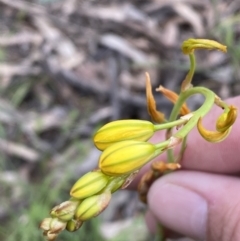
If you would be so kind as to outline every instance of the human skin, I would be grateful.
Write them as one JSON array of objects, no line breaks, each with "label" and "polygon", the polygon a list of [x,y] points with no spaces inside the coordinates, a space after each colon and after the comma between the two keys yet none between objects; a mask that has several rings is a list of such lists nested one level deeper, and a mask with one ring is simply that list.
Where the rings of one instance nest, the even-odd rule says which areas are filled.
[{"label": "human skin", "polygon": [[[148,210],[146,214],[147,225],[152,232],[156,232],[156,223],[160,223],[174,232],[199,240],[216,241],[240,241],[240,145],[240,118],[237,118],[230,134],[225,140],[219,143],[209,143],[202,138],[196,129],[189,134],[187,142],[187,147],[181,162],[181,170],[165,175],[154,182],[149,191],[147,196],[148,204]],[[217,118],[222,111],[219,107],[214,108],[203,120],[204,127],[208,129],[214,129]],[[150,163],[142,169],[129,188],[136,188],[139,181],[144,172],[149,169]],[[155,134],[150,141],[154,143],[158,142],[164,139],[164,133],[160,132]],[[227,100],[226,102],[240,108],[240,96]],[[166,153],[158,157],[154,160],[166,160]]]}]

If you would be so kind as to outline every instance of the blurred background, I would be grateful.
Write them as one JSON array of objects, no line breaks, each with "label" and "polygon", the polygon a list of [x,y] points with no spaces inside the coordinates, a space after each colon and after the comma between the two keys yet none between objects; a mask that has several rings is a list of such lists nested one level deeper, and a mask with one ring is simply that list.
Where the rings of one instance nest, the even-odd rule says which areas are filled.
[{"label": "blurred background", "polygon": [[[228,46],[228,54],[215,51],[196,51],[198,66],[193,81],[194,85],[200,85],[210,88],[223,98],[240,95],[240,0],[127,0],[13,0],[0,0],[0,159],[0,240],[9,241],[39,241],[44,239],[38,227],[40,221],[47,216],[51,208],[69,198],[69,189],[80,176],[96,167],[99,154],[92,142],[91,138],[95,130],[110,120],[132,118],[149,119],[146,109],[145,92],[145,71],[149,71],[154,88],[161,85],[178,92],[180,84],[187,72],[189,65],[188,57],[181,54],[180,48],[182,41],[191,38],[209,38],[219,41]],[[137,193],[128,191],[121,191],[114,194],[109,208],[99,217],[85,223],[78,232],[69,234],[65,232],[59,237],[58,241],[99,241],[103,240],[118,241],[134,240],[139,241],[153,240],[145,227],[144,218],[145,206],[139,202]],[[168,114],[172,105],[156,92],[158,108]],[[191,109],[197,108],[202,102],[202,97],[196,96],[188,103]]]}]

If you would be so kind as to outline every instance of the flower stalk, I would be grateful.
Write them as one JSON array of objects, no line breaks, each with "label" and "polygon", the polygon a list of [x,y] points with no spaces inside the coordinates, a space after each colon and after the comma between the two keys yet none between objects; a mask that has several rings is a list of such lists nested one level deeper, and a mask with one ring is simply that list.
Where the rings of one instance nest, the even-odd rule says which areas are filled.
[{"label": "flower stalk", "polygon": [[[53,208],[50,213],[50,217],[44,219],[40,225],[47,240],[51,241],[55,240],[59,233],[66,229],[67,231],[72,232],[78,230],[84,222],[100,214],[108,205],[111,199],[113,193],[128,186],[143,166],[164,152],[167,151],[167,158],[166,162],[160,161],[156,162],[152,162],[151,167],[144,175],[139,184],[138,189],[140,200],[147,204],[147,193],[152,184],[155,180],[163,175],[181,168],[181,160],[187,145],[187,137],[194,127],[197,127],[200,134],[206,141],[213,142],[223,141],[228,136],[237,117],[237,108],[234,106],[229,106],[222,100],[212,90],[202,87],[193,87],[191,83],[195,72],[196,64],[194,53],[195,49],[214,49],[225,52],[227,47],[213,40],[199,39],[190,39],[183,42],[182,49],[183,54],[189,55],[190,65],[190,69],[182,83],[179,95],[176,93],[161,86],[155,90],[162,94],[174,104],[174,106],[168,120],[163,113],[157,110],[156,102],[154,98],[149,74],[146,72],[146,95],[147,109],[151,118],[154,123],[144,120],[120,120],[108,123],[98,130],[93,137],[93,141],[95,145],[102,153],[99,158],[98,169],[92,171],[82,176],[72,187],[70,193],[70,199]],[[223,109],[223,112],[216,121],[216,131],[206,130],[202,122],[203,117],[211,110],[214,105]],[[201,94],[205,99],[202,105],[196,110],[190,110],[186,104],[188,99],[195,94]],[[153,144],[147,141],[158,131],[165,131],[166,135],[166,140]],[[158,236],[160,241],[166,240],[168,232],[162,227]],[[179,144],[181,145],[180,152],[175,156],[173,150]],[[172,129],[176,129],[175,133]]]}]

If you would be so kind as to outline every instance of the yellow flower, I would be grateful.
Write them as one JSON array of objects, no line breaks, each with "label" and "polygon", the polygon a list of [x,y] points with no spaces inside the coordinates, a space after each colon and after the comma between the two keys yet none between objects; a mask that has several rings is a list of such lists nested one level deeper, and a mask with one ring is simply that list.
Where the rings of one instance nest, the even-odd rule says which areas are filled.
[{"label": "yellow flower", "polygon": [[149,139],[154,133],[154,126],[152,122],[141,120],[117,120],[119,121],[114,121],[109,123],[105,125],[97,131],[93,138],[94,143],[96,147],[100,150],[104,150],[105,149],[111,145],[118,142],[128,140],[132,140],[145,141]]},{"label": "yellow flower", "polygon": [[116,176],[128,174],[139,169],[154,157],[162,152],[158,149],[152,144],[147,142],[135,141],[123,141],[110,146],[106,149],[104,151],[100,157],[99,162],[99,167],[105,175]]},{"label": "yellow flower", "polygon": [[216,49],[225,52],[227,52],[227,48],[226,46],[219,43],[213,40],[203,39],[189,39],[185,41],[184,41],[182,45],[182,52],[185,54],[190,54],[196,49],[201,49],[199,48],[206,49]]},{"label": "yellow flower", "polygon": [[146,74],[146,90],[147,108],[148,112],[154,122],[159,123],[161,123],[165,121],[164,114],[161,112],[157,111],[156,107],[156,103],[154,97],[152,93],[152,88],[149,74],[147,72]]},{"label": "yellow flower", "polygon": [[230,132],[231,128],[230,128],[223,132],[214,131],[210,131],[205,129],[202,124],[202,118],[199,118],[197,125],[198,130],[202,137],[206,140],[210,142],[219,142],[223,140],[227,137]]},{"label": "yellow flower", "polygon": [[227,137],[231,130],[231,128],[237,117],[237,110],[234,106],[230,106],[228,111],[224,112],[218,119],[216,125],[216,127],[217,131],[210,131],[205,129],[202,124],[202,118],[199,118],[197,125],[198,130],[202,137],[206,140],[210,142],[218,142],[223,140]]},{"label": "yellow flower", "polygon": [[99,171],[94,171],[90,172],[81,177],[73,186],[70,192],[70,195],[75,198],[79,199],[83,199],[87,197],[91,196],[97,193],[103,189],[107,184],[109,180],[109,179],[106,175]]}]

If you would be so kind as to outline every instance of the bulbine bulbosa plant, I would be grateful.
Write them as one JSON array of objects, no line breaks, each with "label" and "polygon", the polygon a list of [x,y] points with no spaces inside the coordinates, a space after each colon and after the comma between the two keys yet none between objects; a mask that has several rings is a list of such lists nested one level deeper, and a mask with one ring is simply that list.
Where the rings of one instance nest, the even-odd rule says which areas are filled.
[{"label": "bulbine bulbosa plant", "polygon": [[[142,120],[119,120],[111,122],[105,125],[96,132],[93,138],[94,143],[97,148],[102,151],[99,161],[98,168],[82,176],[73,186],[70,191],[70,199],[53,208],[50,213],[50,217],[46,218],[41,222],[40,227],[43,231],[43,233],[49,241],[55,240],[59,233],[64,230],[72,232],[78,230],[85,221],[98,215],[108,206],[112,194],[118,190],[126,187],[134,178],[140,169],[147,163],[165,151],[169,153],[167,162],[159,161],[152,163],[151,168],[142,178],[139,184],[138,188],[140,199],[146,203],[146,196],[149,189],[154,180],[167,173],[181,168],[181,158],[186,147],[187,136],[195,126],[204,139],[210,142],[219,142],[225,139],[229,134],[237,116],[237,108],[233,106],[229,106],[223,101],[211,90],[203,87],[193,87],[191,83],[195,68],[195,60],[194,51],[197,49],[214,49],[225,52],[227,47],[213,40],[199,39],[189,39],[183,42],[182,47],[183,54],[189,55],[190,63],[190,69],[186,77],[183,81],[179,95],[172,91],[161,86],[155,89],[175,104],[168,119],[160,112],[156,108],[156,104],[152,93],[152,89],[149,75],[146,72],[146,90],[147,108],[153,122]],[[214,105],[219,106],[223,111],[216,121],[216,131],[206,130],[202,123],[202,119],[211,109]],[[201,107],[196,110],[190,111],[185,101],[190,97],[196,94],[204,95],[205,99]],[[153,145],[147,141],[159,130],[166,130],[166,140]],[[181,145],[179,154],[175,156],[172,149],[177,145]],[[173,128],[177,128],[174,133]],[[164,236],[161,240],[165,240]]]}]

